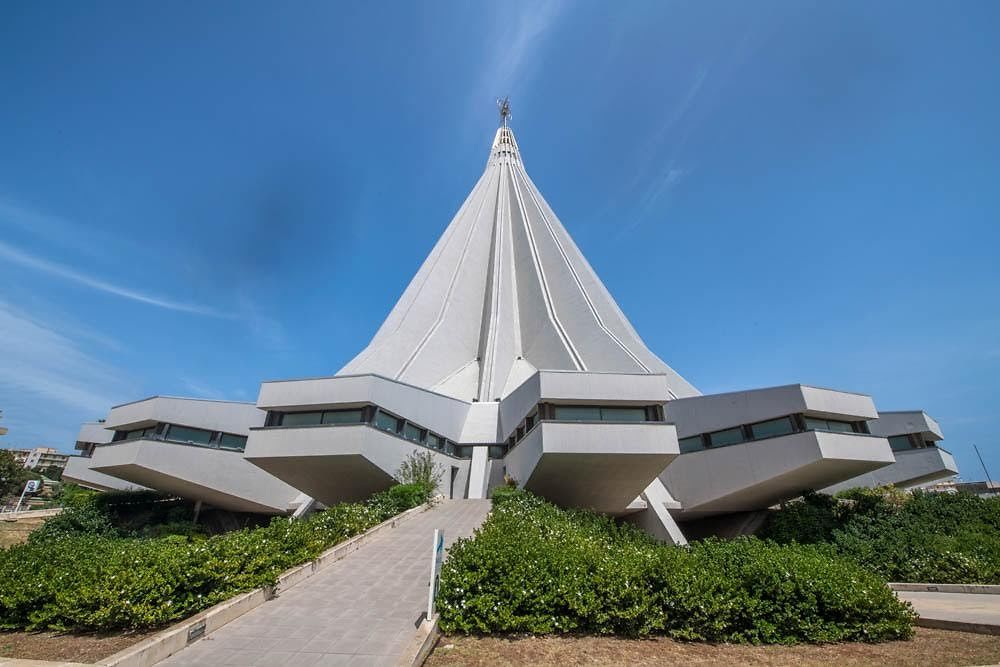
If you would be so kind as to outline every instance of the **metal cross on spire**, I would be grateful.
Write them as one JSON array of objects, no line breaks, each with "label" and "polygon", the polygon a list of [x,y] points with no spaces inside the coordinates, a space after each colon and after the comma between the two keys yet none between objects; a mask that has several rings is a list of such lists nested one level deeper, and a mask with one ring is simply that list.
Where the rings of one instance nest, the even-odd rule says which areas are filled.
[{"label": "metal cross on spire", "polygon": [[508,120],[512,115],[508,96],[502,99],[497,98],[497,105],[501,118],[503,127],[507,127]]}]

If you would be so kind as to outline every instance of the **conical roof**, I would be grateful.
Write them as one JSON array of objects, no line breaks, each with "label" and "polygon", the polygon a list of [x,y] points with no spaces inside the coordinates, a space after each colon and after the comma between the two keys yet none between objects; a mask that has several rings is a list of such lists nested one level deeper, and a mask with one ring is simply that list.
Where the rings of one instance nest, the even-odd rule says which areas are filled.
[{"label": "conical roof", "polygon": [[503,398],[537,370],[664,374],[676,398],[700,393],[647,348],[525,171],[513,132],[505,124],[497,130],[484,173],[368,346],[337,374],[377,374],[465,400],[492,401]]}]

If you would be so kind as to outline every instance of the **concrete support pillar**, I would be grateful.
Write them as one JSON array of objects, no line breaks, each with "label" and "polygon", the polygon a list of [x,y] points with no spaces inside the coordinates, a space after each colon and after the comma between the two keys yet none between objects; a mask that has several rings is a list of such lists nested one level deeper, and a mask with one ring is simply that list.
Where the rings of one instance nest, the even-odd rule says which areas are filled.
[{"label": "concrete support pillar", "polygon": [[488,478],[488,466],[489,462],[487,446],[479,446],[473,448],[473,452],[470,470],[468,498],[473,499],[482,499],[486,497]]},{"label": "concrete support pillar", "polygon": [[678,525],[668,511],[669,506],[680,506],[670,494],[658,477],[645,490],[640,496],[647,502],[647,509],[628,516],[627,520],[641,528],[653,536],[663,541],[677,545],[684,545],[688,543]]}]

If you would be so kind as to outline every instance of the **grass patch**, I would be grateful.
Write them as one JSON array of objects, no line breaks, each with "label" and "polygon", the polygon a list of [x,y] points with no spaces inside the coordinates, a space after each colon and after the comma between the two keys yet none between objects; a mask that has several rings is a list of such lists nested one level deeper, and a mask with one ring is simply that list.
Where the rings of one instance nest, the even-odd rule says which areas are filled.
[{"label": "grass patch", "polygon": [[867,667],[875,665],[890,667],[953,667],[1000,664],[1000,637],[996,636],[922,628],[917,628],[913,640],[885,642],[877,644],[863,643],[778,645],[718,644],[684,642],[663,638],[637,640],[608,637],[473,637],[456,635],[441,637],[425,665],[429,667],[497,667],[530,665],[534,667],[565,667],[570,665],[647,667],[673,665],[774,667],[780,665],[806,666]]}]

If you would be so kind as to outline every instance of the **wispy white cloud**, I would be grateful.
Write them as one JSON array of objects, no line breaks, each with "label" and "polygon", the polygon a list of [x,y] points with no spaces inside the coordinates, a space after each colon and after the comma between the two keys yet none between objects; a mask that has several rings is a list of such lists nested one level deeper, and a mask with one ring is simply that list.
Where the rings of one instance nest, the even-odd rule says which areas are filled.
[{"label": "wispy white cloud", "polygon": [[77,253],[81,253],[94,257],[107,257],[109,247],[113,247],[115,252],[122,254],[128,254],[136,251],[137,245],[133,242],[118,236],[112,236],[97,229],[92,225],[85,226],[63,217],[45,212],[8,196],[0,196],[0,228],[17,229],[52,244],[71,248]]},{"label": "wispy white cloud", "polygon": [[[632,182],[632,190],[645,180],[632,221],[619,229],[619,236],[632,231],[643,222],[651,209],[680,184],[685,177],[690,174],[690,169],[679,165],[680,158],[692,130],[698,123],[688,117],[697,100],[709,75],[709,68],[704,66],[696,70],[692,83],[678,102],[667,114],[645,144],[645,150],[637,160],[637,170]],[[660,162],[659,168],[652,167],[655,162]],[[649,179],[650,170],[655,174]]]},{"label": "wispy white cloud", "polygon": [[692,134],[705,118],[705,110],[713,106],[726,88],[729,80],[763,40],[767,32],[759,23],[747,27],[726,52],[711,55],[694,71],[691,82],[651,135],[643,152],[636,161],[637,168],[630,189],[634,190],[644,182],[632,222],[622,227],[621,232],[629,231],[642,224],[654,206],[679,185],[682,179],[690,175],[692,168],[688,165],[682,166],[684,150]]},{"label": "wispy white cloud", "polygon": [[234,316],[204,305],[179,302],[152,295],[133,289],[114,284],[78,271],[74,269],[28,253],[0,240],[0,257],[10,262],[103,292],[149,305],[176,311],[213,317],[230,318]]},{"label": "wispy white cloud", "polygon": [[481,118],[488,100],[500,96],[511,95],[513,107],[516,115],[518,102],[524,100],[527,94],[526,82],[530,74],[532,63],[537,62],[536,55],[542,48],[549,33],[558,22],[569,4],[561,0],[546,0],[539,2],[519,4],[515,3],[505,3],[492,5],[496,14],[490,17],[492,24],[496,29],[485,41],[487,53],[470,105],[472,117]]},{"label": "wispy white cloud", "polygon": [[80,338],[98,339],[102,336],[88,336],[84,330],[60,331],[58,324],[42,321],[19,311],[6,302],[0,301],[0,338],[4,348],[0,358],[0,405],[5,411],[5,424],[11,428],[8,437],[11,444],[37,444],[43,442],[65,448],[70,441],[73,424],[103,416],[111,406],[119,402],[133,390],[133,383],[121,370],[92,356],[81,345]]},{"label": "wispy white cloud", "polygon": [[531,3],[511,12],[510,4],[503,6],[504,20],[496,22],[502,28],[496,35],[493,47],[493,60],[490,67],[484,73],[483,84],[504,90],[513,86],[518,76],[524,71],[525,65],[539,48],[545,35],[556,22],[565,7],[565,3],[559,0],[549,0],[545,2]]},{"label": "wispy white cloud", "polygon": [[256,301],[245,294],[241,294],[235,298],[240,319],[246,323],[250,332],[256,340],[271,350],[278,352],[285,352],[291,349],[290,339],[286,329],[281,322],[261,310]]},{"label": "wispy white cloud", "polygon": [[227,400],[233,398],[216,388],[200,380],[185,376],[181,376],[180,381],[186,391],[190,393],[191,397],[223,400]]},{"label": "wispy white cloud", "polygon": [[[709,67],[703,66],[696,70],[693,81],[677,104],[663,116],[663,120],[643,144],[644,150],[636,160],[636,172],[632,182],[633,187],[648,175],[650,163],[663,154],[665,150],[670,149],[670,156],[666,161],[673,163],[686,142],[691,129],[690,123],[679,133],[673,132],[689,113],[694,105],[709,75]],[[662,179],[654,179],[654,189],[662,183]],[[667,171],[672,167],[668,166]]]}]

